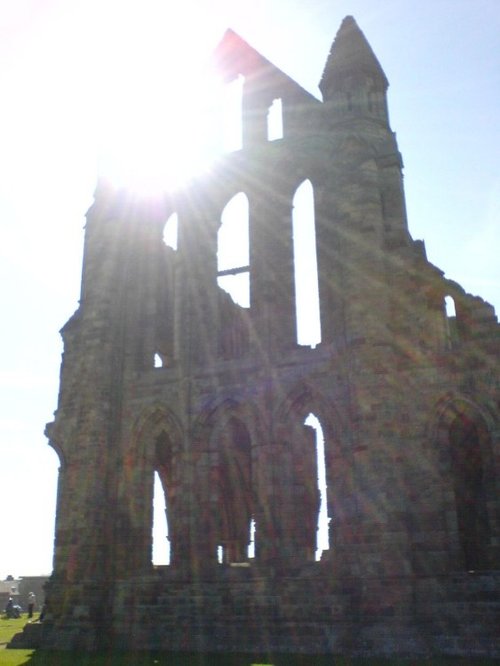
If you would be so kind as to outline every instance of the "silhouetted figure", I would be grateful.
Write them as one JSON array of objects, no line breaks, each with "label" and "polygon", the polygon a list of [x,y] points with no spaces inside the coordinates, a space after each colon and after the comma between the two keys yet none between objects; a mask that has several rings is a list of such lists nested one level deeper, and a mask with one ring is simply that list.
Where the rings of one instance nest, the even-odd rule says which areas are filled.
[{"label": "silhouetted figure", "polygon": [[12,613],[13,609],[13,602],[12,597],[9,597],[9,598],[6,605],[5,610],[7,617],[10,617]]},{"label": "silhouetted figure", "polygon": [[28,618],[32,618],[36,603],[36,597],[34,593],[32,592],[31,591],[28,595]]},{"label": "silhouetted figure", "polygon": [[20,606],[13,603],[13,601],[12,597],[9,597],[5,610],[7,618],[19,618],[21,615],[21,608]]}]

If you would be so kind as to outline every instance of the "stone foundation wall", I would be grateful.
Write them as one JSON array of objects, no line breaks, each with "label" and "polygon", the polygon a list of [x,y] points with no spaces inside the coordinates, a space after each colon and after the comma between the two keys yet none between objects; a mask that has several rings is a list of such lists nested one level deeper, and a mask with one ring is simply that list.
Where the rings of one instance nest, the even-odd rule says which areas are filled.
[{"label": "stone foundation wall", "polygon": [[500,640],[496,634],[500,608],[498,571],[478,574],[457,574],[451,577],[364,578],[335,581],[318,564],[284,577],[269,578],[248,568],[228,568],[216,573],[211,581],[190,582],[177,580],[166,571],[149,578],[119,583],[113,614],[113,628],[116,645],[133,649],[156,649],[173,651],[336,654],[351,655],[445,655],[500,656]]}]

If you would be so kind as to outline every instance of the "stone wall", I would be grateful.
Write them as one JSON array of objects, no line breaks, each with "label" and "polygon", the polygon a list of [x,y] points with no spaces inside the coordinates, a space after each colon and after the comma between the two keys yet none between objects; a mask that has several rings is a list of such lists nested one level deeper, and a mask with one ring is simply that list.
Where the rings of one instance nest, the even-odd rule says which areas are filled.
[{"label": "stone wall", "polygon": [[[50,601],[43,641],[46,646],[96,648],[103,645],[146,649],[363,654],[499,654],[493,626],[498,613],[499,507],[499,328],[492,306],[466,292],[426,260],[424,243],[412,240],[406,220],[401,157],[388,119],[385,75],[354,19],[347,17],[338,32],[322,78],[323,103],[314,99],[232,32],[227,34],[215,55],[228,80],[243,74],[243,149],[222,158],[187,189],[152,202],[99,183],[87,220],[80,308],[62,330],[65,344],[58,411],[46,431],[61,460],[56,531],[55,569],[47,591]],[[297,336],[293,228],[295,193],[306,181],[313,193],[321,338],[315,349],[299,344]],[[248,206],[249,266],[236,267],[232,274],[249,274],[250,306],[240,306],[221,288],[217,256],[218,232],[226,205],[241,192]],[[152,567],[153,478],[156,471],[162,481],[167,505],[172,565],[159,571]],[[323,433],[329,549],[314,563],[319,494],[313,430],[305,423],[309,413],[317,417]],[[276,97],[283,99],[285,136],[268,142],[265,131],[268,107]],[[166,248],[162,240],[163,226],[173,212],[179,219],[178,249]],[[251,520],[255,525],[255,558],[246,554]],[[445,311],[451,297],[456,313]]]},{"label": "stone wall", "polygon": [[495,621],[491,614],[491,603],[498,600],[494,592],[498,587],[498,573],[489,572],[478,574],[458,574],[450,578],[437,576],[387,577],[364,577],[337,579],[325,573],[325,567],[319,564],[270,578],[258,571],[227,569],[218,572],[212,580],[199,582],[171,581],[159,572],[146,586],[144,579],[125,583],[120,586],[114,617],[118,645],[135,648],[147,645],[159,650],[207,652],[292,653],[371,655],[429,655],[436,654],[482,656],[498,654],[500,640],[495,635]]}]

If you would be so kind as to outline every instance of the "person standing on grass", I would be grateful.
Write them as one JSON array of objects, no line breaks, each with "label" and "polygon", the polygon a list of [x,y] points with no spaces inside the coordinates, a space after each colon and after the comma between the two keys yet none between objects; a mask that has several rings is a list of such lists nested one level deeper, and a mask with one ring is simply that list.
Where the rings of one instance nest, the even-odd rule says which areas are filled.
[{"label": "person standing on grass", "polygon": [[5,610],[8,619],[9,618],[13,617],[13,601],[12,597],[9,597],[9,598],[6,605]]},{"label": "person standing on grass", "polygon": [[36,603],[36,597],[34,593],[32,592],[31,591],[28,595],[28,618],[32,618]]}]

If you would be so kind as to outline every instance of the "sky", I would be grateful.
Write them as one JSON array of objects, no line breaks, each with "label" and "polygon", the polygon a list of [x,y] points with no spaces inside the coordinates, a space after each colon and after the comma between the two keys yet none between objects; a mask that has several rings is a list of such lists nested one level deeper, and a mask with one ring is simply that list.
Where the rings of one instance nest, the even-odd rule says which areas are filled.
[{"label": "sky", "polygon": [[403,156],[409,228],[414,238],[425,240],[429,260],[469,292],[484,298],[500,310],[500,26],[499,0],[215,0],[183,0],[179,3],[156,0],[0,0],[0,304],[2,315],[0,355],[0,530],[0,577],[47,574],[51,571],[58,461],[43,433],[57,405],[61,342],[58,331],[78,306],[85,212],[90,205],[98,174],[122,167],[133,153],[136,177],[150,156],[145,147],[154,143],[162,151],[164,174],[174,175],[190,169],[191,151],[180,142],[193,143],[207,125],[193,120],[199,88],[193,77],[229,26],[306,89],[319,97],[318,84],[334,36],[346,15],[353,15],[373,48],[390,82],[388,97],[391,121]]}]

